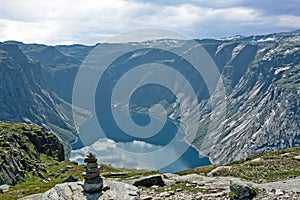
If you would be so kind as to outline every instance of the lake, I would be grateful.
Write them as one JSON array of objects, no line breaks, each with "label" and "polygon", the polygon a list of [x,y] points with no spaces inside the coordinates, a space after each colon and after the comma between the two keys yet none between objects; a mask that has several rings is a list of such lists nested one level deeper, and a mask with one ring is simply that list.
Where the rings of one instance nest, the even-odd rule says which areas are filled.
[{"label": "lake", "polygon": [[[139,135],[131,135],[120,128],[114,120],[112,113],[101,113],[90,118],[83,123],[79,128],[79,139],[76,143],[72,145],[72,149],[70,160],[75,161],[79,163],[83,163],[84,156],[89,152],[95,153],[100,163],[110,164],[115,167],[134,168],[139,168],[153,170],[157,170],[164,173],[169,172],[173,173],[183,170],[211,164],[208,158],[201,156],[197,150],[185,142],[184,139],[185,134],[178,130],[179,122],[175,120],[166,119],[163,128],[156,134],[149,137],[139,137]],[[152,118],[151,121],[148,115],[139,113],[130,113],[132,120],[140,126],[146,126],[151,122],[158,122],[162,121],[161,117]],[[125,112],[119,111],[117,113],[119,121],[128,117]],[[141,132],[141,136],[146,133]]]}]

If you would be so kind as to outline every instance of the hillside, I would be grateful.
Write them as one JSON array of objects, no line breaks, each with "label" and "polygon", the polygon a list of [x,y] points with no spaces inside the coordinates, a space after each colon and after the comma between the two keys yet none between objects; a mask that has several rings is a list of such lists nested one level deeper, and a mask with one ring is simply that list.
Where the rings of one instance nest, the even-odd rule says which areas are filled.
[{"label": "hillside", "polygon": [[41,161],[41,157],[46,156],[51,156],[54,160],[61,161],[65,159],[63,146],[57,137],[51,132],[47,131],[42,128],[32,124],[22,124],[6,122],[0,122],[0,185],[5,184],[15,184],[21,181],[25,181],[29,177],[32,175],[37,177],[42,176],[41,174],[47,170],[39,164]]}]

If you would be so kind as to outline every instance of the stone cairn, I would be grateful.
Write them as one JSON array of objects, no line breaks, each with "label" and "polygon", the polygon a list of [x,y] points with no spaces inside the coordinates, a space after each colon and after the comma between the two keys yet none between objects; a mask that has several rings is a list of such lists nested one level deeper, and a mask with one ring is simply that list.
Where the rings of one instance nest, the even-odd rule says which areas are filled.
[{"label": "stone cairn", "polygon": [[84,160],[85,163],[87,163],[87,167],[86,172],[85,172],[82,174],[84,178],[84,183],[83,187],[84,191],[92,193],[93,192],[97,192],[102,190],[103,185],[103,181],[100,175],[100,167],[98,167],[97,159],[95,155],[96,154],[89,153]]}]

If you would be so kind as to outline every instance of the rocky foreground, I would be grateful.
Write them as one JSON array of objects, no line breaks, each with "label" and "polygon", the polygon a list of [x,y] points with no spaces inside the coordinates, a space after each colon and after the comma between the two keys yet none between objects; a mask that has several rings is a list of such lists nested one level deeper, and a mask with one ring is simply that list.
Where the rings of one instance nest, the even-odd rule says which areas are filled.
[{"label": "rocky foreground", "polygon": [[[247,199],[260,200],[273,200],[277,199],[288,200],[300,200],[300,178],[296,178],[283,181],[278,181],[267,183],[258,184],[253,182],[241,180],[242,179],[231,177],[209,177],[195,174],[191,174],[182,176],[173,174],[165,174],[161,175],[155,175],[123,182],[104,179],[104,187],[102,192],[90,193],[84,192],[83,187],[83,181],[59,184],[45,193],[22,198],[22,200],[66,200],[70,199],[83,200],[139,200],[160,200],[167,199],[173,200],[177,199],[192,200],[200,199],[207,200]],[[132,185],[137,183],[139,181],[140,186],[136,187]],[[165,186],[159,186],[162,182]],[[143,185],[147,185],[148,187],[142,186]]]},{"label": "rocky foreground", "polygon": [[[140,192],[142,200],[161,199],[183,199],[187,200],[198,199],[217,200],[234,199],[255,199],[259,200],[266,199],[264,200],[284,199],[288,200],[295,199],[300,199],[300,178],[284,181],[280,181],[263,184],[259,184],[248,181],[244,181],[238,178],[230,177],[210,177],[193,174],[181,176],[172,174],[165,174],[162,176],[166,185],[162,187],[153,186],[149,188],[141,188]],[[238,195],[235,198],[234,195]],[[236,193],[234,194],[235,189]]]}]

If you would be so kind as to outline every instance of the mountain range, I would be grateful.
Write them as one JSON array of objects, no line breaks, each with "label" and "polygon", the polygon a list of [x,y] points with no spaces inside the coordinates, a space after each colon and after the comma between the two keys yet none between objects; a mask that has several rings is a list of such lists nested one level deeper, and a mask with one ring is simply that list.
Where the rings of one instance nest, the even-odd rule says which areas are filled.
[{"label": "mountain range", "polygon": [[[300,30],[297,31],[245,37],[241,36],[218,39],[208,39],[194,40],[204,48],[219,70],[225,90],[226,99],[219,105],[219,109],[226,108],[224,118],[208,129],[210,121],[214,114],[210,108],[210,97],[203,81],[199,80],[199,88],[196,92],[199,98],[198,105],[191,108],[195,112],[200,113],[200,120],[190,120],[197,128],[192,137],[187,134],[186,141],[193,145],[201,154],[209,157],[212,163],[225,163],[262,152],[300,146]],[[41,44],[25,44],[21,42],[9,41],[0,43],[0,120],[7,121],[35,123],[55,132],[65,144],[66,155],[69,155],[70,145],[76,141],[76,129],[73,118],[72,107],[72,93],[76,75],[87,56],[99,45],[106,50],[99,56],[106,57],[122,48],[133,46],[145,47],[147,45],[156,44],[170,48],[178,48],[187,41],[163,40],[135,43],[101,43],[94,46],[76,45],[65,45],[49,46]],[[158,49],[136,54],[129,54],[116,61],[115,66],[111,67],[110,82],[105,86],[103,91],[96,93],[96,99],[109,92],[122,72],[117,70],[116,66],[121,66],[125,69],[132,65],[143,64],[157,57],[162,64],[170,62],[175,68],[179,66],[177,62],[178,57],[171,57]],[[155,90],[144,88],[144,91],[138,91],[134,103],[131,107],[132,111],[148,114],[145,108],[157,103],[163,103],[169,117],[181,121],[176,102],[176,98],[169,98],[169,94],[160,88]],[[82,107],[75,107],[76,114],[81,119],[86,119],[90,116],[92,108],[90,104]],[[193,80],[193,73],[184,68],[181,73]],[[116,102],[116,109],[124,109],[125,101]],[[152,95],[148,96],[150,90]],[[96,108],[102,110],[101,106]]]}]

